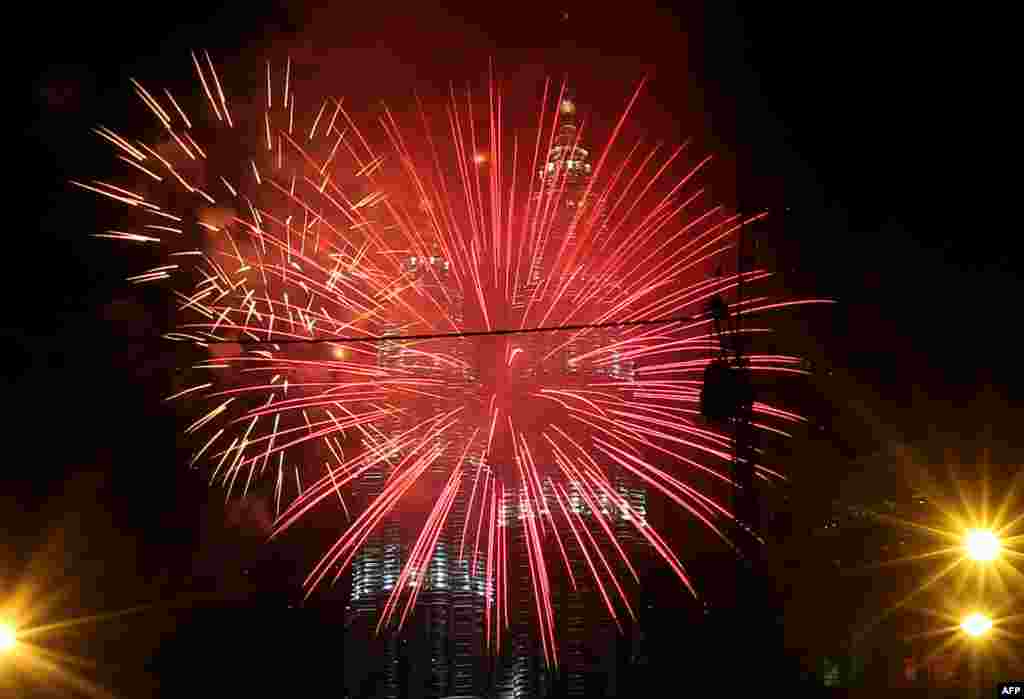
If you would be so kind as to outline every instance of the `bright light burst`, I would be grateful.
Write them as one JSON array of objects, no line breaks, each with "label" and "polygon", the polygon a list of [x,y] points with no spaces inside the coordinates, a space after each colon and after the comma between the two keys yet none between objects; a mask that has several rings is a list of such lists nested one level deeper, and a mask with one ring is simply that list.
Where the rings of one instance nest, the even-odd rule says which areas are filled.
[{"label": "bright light burst", "polygon": [[980,637],[991,629],[993,625],[992,619],[981,613],[976,612],[966,616],[961,624],[961,628],[969,635],[973,637]]},{"label": "bright light burst", "polygon": [[15,628],[11,624],[0,621],[0,652],[5,652],[14,648],[17,643],[17,636]]},{"label": "bright light burst", "polygon": [[[981,648],[974,640],[984,638],[988,662],[1006,662],[1008,667],[1020,666],[1020,624],[1022,619],[1017,602],[1024,587],[1024,577],[1020,568],[1022,535],[1020,528],[1024,520],[1018,496],[1023,471],[1017,466],[992,468],[986,451],[979,464],[958,464],[949,459],[939,467],[926,466],[923,457],[908,450],[902,468],[918,491],[911,508],[896,516],[886,507],[870,515],[902,532],[900,540],[903,556],[870,564],[871,568],[888,569],[905,565],[919,565],[920,575],[891,570],[880,575],[917,580],[910,590],[874,613],[858,632],[862,637],[899,610],[912,611],[929,619],[918,631],[907,634],[906,639],[928,639],[931,647],[922,660],[923,664],[958,662]],[[950,475],[947,483],[940,474],[944,469]],[[902,538],[913,532],[912,540]],[[986,609],[980,613],[977,604]]]},{"label": "bright light burst", "polygon": [[969,557],[977,561],[992,561],[998,556],[1001,548],[1000,540],[995,533],[987,529],[973,529],[968,531],[965,537],[964,545]]},{"label": "bright light burst", "polygon": [[14,570],[5,570],[4,590],[0,596],[0,696],[30,696],[33,688],[46,687],[48,691],[99,699],[115,699],[112,693],[89,676],[96,663],[87,651],[96,649],[88,643],[83,644],[85,654],[72,652],[74,638],[93,640],[92,634],[102,622],[138,612],[141,607],[118,612],[60,619],[58,608],[71,588],[66,585],[45,589],[45,585],[59,579],[60,573],[52,570],[52,550],[44,550],[50,557],[40,554],[35,556],[23,576],[12,578]]},{"label": "bright light burst", "polygon": [[[701,376],[718,347],[706,302],[716,295],[735,299],[737,274],[710,274],[728,264],[740,229],[761,217],[735,214],[712,202],[698,180],[712,158],[687,159],[683,148],[620,149],[624,124],[644,85],[637,87],[600,154],[588,150],[589,128],[562,86],[545,83],[533,134],[506,130],[504,94],[491,76],[483,109],[470,92],[451,90],[444,110],[435,114],[420,102],[406,115],[383,107],[371,129],[357,123],[339,98],[298,105],[289,62],[282,72],[267,64],[265,93],[233,106],[208,54],[191,57],[200,89],[191,101],[132,82],[137,95],[165,134],[159,143],[145,143],[102,126],[95,131],[128,167],[124,182],[74,182],[126,207],[124,224],[98,236],[162,249],[167,259],[128,279],[137,285],[171,280],[183,322],[169,337],[209,352],[194,368],[202,375],[167,398],[195,405],[196,419],[184,430],[196,446],[191,464],[210,461],[211,477],[231,493],[258,494],[272,499],[278,536],[317,506],[336,508],[348,526],[305,581],[309,593],[328,577],[336,579],[390,518],[420,522],[380,623],[406,616],[424,587],[447,584],[431,565],[442,536],[486,598],[486,643],[497,649],[508,620],[513,556],[526,558],[533,600],[522,602],[536,614],[547,662],[558,664],[550,581],[556,568],[590,577],[612,618],[633,614],[623,583],[637,574],[623,538],[644,542],[695,592],[679,558],[648,520],[638,488],[662,494],[725,539],[732,514],[704,485],[730,486],[731,438],[703,424],[698,407]],[[769,333],[756,317],[789,306],[826,300],[781,301],[750,295],[730,305],[750,335]],[[673,322],[549,333],[459,336],[468,331],[514,330],[668,318]],[[767,434],[787,435],[782,426],[804,418],[766,403],[755,403],[755,426]],[[749,358],[755,373],[802,374],[797,356],[756,352]],[[748,288],[772,275],[757,268],[743,275]],[[759,479],[779,478],[778,472],[759,465]],[[382,338],[388,341],[330,342],[339,338]]]}]

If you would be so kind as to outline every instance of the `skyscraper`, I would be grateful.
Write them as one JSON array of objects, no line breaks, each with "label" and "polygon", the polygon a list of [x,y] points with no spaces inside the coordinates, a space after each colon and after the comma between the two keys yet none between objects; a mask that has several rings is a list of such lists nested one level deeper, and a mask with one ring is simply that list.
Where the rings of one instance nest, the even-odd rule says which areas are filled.
[{"label": "skyscraper", "polygon": [[[419,588],[417,602],[400,633],[386,631],[372,641],[373,651],[349,681],[352,695],[431,699],[457,695],[524,698],[558,696],[615,696],[621,635],[600,597],[589,568],[606,562],[587,560],[587,549],[611,534],[629,551],[640,543],[633,522],[646,516],[646,492],[627,476],[592,456],[609,475],[610,486],[629,506],[624,509],[600,493],[592,508],[577,483],[568,482],[569,508],[584,546],[568,531],[561,536],[569,571],[551,533],[542,538],[556,623],[558,673],[545,666],[527,545],[528,527],[556,507],[551,481],[543,483],[539,494],[507,482],[496,525],[506,533],[510,624],[498,658],[486,651],[485,613],[495,591],[488,586],[483,555],[469,525],[479,520],[479,504],[473,505],[472,494],[479,480],[510,465],[485,461],[487,430],[477,430],[472,420],[462,420],[432,441],[437,456],[424,476],[435,486],[443,483],[462,461],[461,483],[426,569],[412,571],[406,585]],[[536,223],[528,234],[528,269],[512,299],[512,318],[530,327],[608,320],[616,284],[600,277],[601,265],[582,267],[572,254],[580,235],[596,241],[606,226],[601,204],[589,191],[592,173],[589,151],[580,143],[575,100],[568,93],[559,105],[555,139],[538,175],[542,184],[532,204]],[[380,452],[380,462],[361,480],[359,493],[364,505],[381,493],[392,470],[407,454],[398,437],[450,409],[453,390],[464,409],[482,415],[487,413],[483,383],[487,371],[465,337],[407,341],[398,337],[424,331],[415,316],[445,319],[432,330],[440,333],[462,329],[465,317],[462,292],[452,278],[449,261],[435,244],[425,255],[412,253],[403,259],[401,285],[416,292],[407,296],[414,312],[384,319],[377,329],[379,335],[396,337],[377,346],[377,365],[411,374],[424,381],[424,392],[405,396],[385,431],[365,434],[364,447]],[[502,380],[529,386],[549,380],[573,384],[633,381],[634,366],[620,344],[625,334],[617,329],[597,329],[576,336],[565,333],[533,333],[516,336],[508,347],[523,354]],[[385,519],[354,559],[349,632],[374,637],[375,626],[410,554],[401,542],[399,521],[393,516]],[[630,576],[613,552],[606,560],[621,581]]]},{"label": "skyscraper", "polygon": [[[617,679],[622,636],[600,598],[582,546],[570,532],[561,538],[571,571],[566,570],[552,537],[544,540],[552,586],[552,602],[556,616],[559,670],[551,673],[544,665],[526,551],[525,521],[546,511],[555,498],[545,491],[539,503],[525,491],[509,494],[506,523],[511,530],[509,555],[515,607],[510,644],[505,655],[497,696],[519,699],[556,695],[573,697],[618,695]],[[539,174],[542,186],[534,203],[538,222],[529,240],[532,253],[529,275],[514,299],[514,309],[526,318],[525,326],[550,326],[606,319],[616,287],[613,281],[597,278],[601,268],[574,267],[572,254],[582,234],[592,243],[599,240],[607,225],[602,204],[590,189],[592,174],[590,153],[579,140],[576,103],[571,93],[566,93],[560,103],[555,139]],[[608,327],[583,333],[537,333],[517,338],[516,343],[531,360],[523,362],[517,374],[519,379],[543,381],[545,376],[558,376],[561,382],[633,381],[634,365],[620,344],[625,333]],[[646,491],[627,474],[601,463],[609,475],[613,488],[630,506],[621,509],[600,493],[592,510],[576,483],[568,483],[569,507],[584,541],[599,541],[607,535],[597,518],[603,518],[624,548],[635,552],[640,542],[632,519],[646,517]],[[621,564],[614,572],[622,580],[629,576]],[[627,621],[619,620],[627,637],[631,633]],[[615,566],[614,553],[607,560]]]},{"label": "skyscraper", "polygon": [[[416,605],[400,632],[388,627],[376,636],[376,625],[409,557],[409,546],[403,544],[397,514],[387,515],[353,560],[353,582],[347,630],[358,638],[369,636],[374,652],[363,655],[363,664],[346,680],[353,695],[433,699],[453,695],[474,695],[485,690],[487,659],[484,653],[484,608],[493,591],[486,585],[483,559],[475,549],[461,546],[470,511],[471,479],[487,474],[482,437],[471,430],[469,421],[461,421],[445,433],[435,435],[426,446],[436,456],[422,478],[434,484],[442,484],[457,466],[464,452],[463,480],[430,560],[423,570],[412,569],[405,584],[419,592]],[[474,401],[473,377],[464,338],[441,338],[411,342],[398,339],[378,344],[377,365],[421,377],[429,389],[431,380],[444,387],[445,395],[436,389],[402,397],[401,410],[396,411],[386,431],[364,435],[364,448],[381,453],[380,463],[360,479],[359,495],[363,507],[380,494],[391,471],[409,455],[409,444],[401,437],[449,409],[452,391],[459,391],[465,404]],[[435,244],[426,255],[410,255],[403,260],[403,282],[413,289],[409,302],[417,313],[442,314],[449,333],[463,327],[463,301],[460,289],[450,279],[450,264]],[[422,331],[414,319],[399,320],[397,316],[383,320],[377,329],[380,336],[402,336]]]}]

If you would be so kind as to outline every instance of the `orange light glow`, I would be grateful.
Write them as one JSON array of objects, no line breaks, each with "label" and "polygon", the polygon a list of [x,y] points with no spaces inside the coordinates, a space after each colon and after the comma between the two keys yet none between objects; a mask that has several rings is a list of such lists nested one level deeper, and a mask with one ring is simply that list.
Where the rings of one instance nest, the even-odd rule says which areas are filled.
[{"label": "orange light glow", "polygon": [[0,622],[0,652],[6,652],[12,650],[17,643],[17,635],[15,629],[11,624],[4,622]]}]

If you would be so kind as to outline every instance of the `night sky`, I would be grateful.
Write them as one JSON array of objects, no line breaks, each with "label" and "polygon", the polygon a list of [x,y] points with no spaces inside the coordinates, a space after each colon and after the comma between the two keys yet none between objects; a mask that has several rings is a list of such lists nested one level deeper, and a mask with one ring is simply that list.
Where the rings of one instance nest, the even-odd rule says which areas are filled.
[{"label": "night sky", "polygon": [[[0,543],[0,593],[12,583],[3,575],[43,556],[67,593],[58,608],[66,616],[160,599],[192,576],[194,587],[250,599],[254,565],[281,584],[304,571],[318,545],[286,553],[260,544],[261,512],[225,510],[197,474],[184,467],[176,443],[181,420],[159,400],[173,358],[162,344],[129,339],[164,327],[160,294],[135,293],[122,279],[137,268],[109,242],[90,239],[101,207],[65,183],[111,168],[105,149],[88,130],[98,123],[126,127],[123,111],[133,100],[129,76],[186,90],[193,80],[188,50],[200,46],[237,71],[291,54],[300,62],[328,66],[319,77],[359,104],[406,95],[412,86],[443,89],[449,80],[478,80],[490,58],[510,81],[568,73],[581,101],[617,112],[643,74],[651,78],[637,114],[653,139],[674,144],[692,136],[699,147],[720,155],[722,192],[736,172],[743,201],[772,212],[763,245],[793,292],[840,300],[832,310],[801,314],[787,330],[819,365],[809,394],[833,460],[827,470],[804,463],[795,448],[791,470],[837,489],[847,462],[874,453],[889,443],[936,437],[956,447],[986,434],[1000,458],[1018,462],[1023,394],[1015,331],[1023,251],[1013,208],[995,198],[987,163],[991,135],[977,113],[989,102],[949,19],[898,14],[893,4],[851,3],[845,9],[826,3],[789,10],[777,3],[741,13],[720,3],[671,11],[632,1],[610,11],[598,3],[480,3],[413,11],[393,2],[329,9],[251,2],[214,10],[179,2],[148,15],[76,5],[62,9],[58,26],[42,14],[13,71],[29,74],[30,120],[15,147],[27,156],[13,166],[29,191],[8,195],[6,323],[7,431],[0,504],[6,535]],[[64,530],[63,562],[44,552]]]}]

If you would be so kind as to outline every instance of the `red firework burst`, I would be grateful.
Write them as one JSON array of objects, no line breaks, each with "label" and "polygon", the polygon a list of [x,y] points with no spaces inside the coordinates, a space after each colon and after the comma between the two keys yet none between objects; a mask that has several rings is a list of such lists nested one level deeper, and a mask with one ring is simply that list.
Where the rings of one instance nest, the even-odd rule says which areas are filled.
[{"label": "red firework burst", "polygon": [[[197,345],[210,355],[193,369],[208,374],[172,396],[203,407],[185,431],[197,444],[191,463],[210,460],[212,477],[231,493],[265,493],[274,500],[276,537],[317,506],[341,506],[345,529],[305,580],[308,591],[388,543],[396,517],[419,520],[400,565],[386,566],[378,583],[389,595],[379,623],[405,619],[423,589],[445,585],[452,574],[485,598],[487,645],[496,649],[509,622],[510,555],[524,555],[546,662],[558,664],[551,590],[553,569],[563,567],[573,587],[592,587],[617,623],[621,609],[632,615],[624,577],[638,578],[626,541],[646,542],[692,592],[694,588],[678,557],[646,518],[646,492],[660,493],[724,538],[730,511],[695,484],[695,476],[733,484],[725,471],[733,440],[701,423],[698,406],[701,375],[717,345],[705,301],[736,289],[737,275],[707,275],[734,246],[739,229],[755,221],[715,205],[695,182],[711,157],[696,160],[672,183],[666,175],[683,162],[684,146],[659,159],[657,147],[642,155],[639,142],[621,159],[612,155],[643,84],[636,88],[598,156],[588,149],[588,129],[566,89],[545,84],[534,134],[524,139],[506,133],[502,92],[490,78],[483,120],[474,97],[450,92],[442,126],[422,102],[402,121],[384,107],[372,130],[358,125],[339,100],[325,99],[305,116],[297,108],[287,63],[281,92],[268,62],[265,104],[231,106],[209,55],[191,57],[202,90],[187,104],[132,81],[139,98],[165,129],[161,143],[134,141],[102,126],[95,132],[114,146],[133,183],[74,183],[130,207],[124,228],[98,235],[169,250],[167,261],[129,279],[134,283],[171,282],[183,322],[168,338]],[[803,419],[777,407],[756,403],[756,428],[785,435],[778,425]],[[750,359],[754,371],[801,373],[797,357],[756,353]],[[816,300],[786,301],[752,298],[730,308],[744,317]],[[667,319],[671,322],[614,326],[614,321]],[[756,269],[743,275],[748,285],[771,275]],[[371,594],[357,575],[354,596]],[[456,562],[438,562],[442,544]],[[781,477],[758,466],[759,478]],[[361,504],[352,517],[346,500]]]}]

